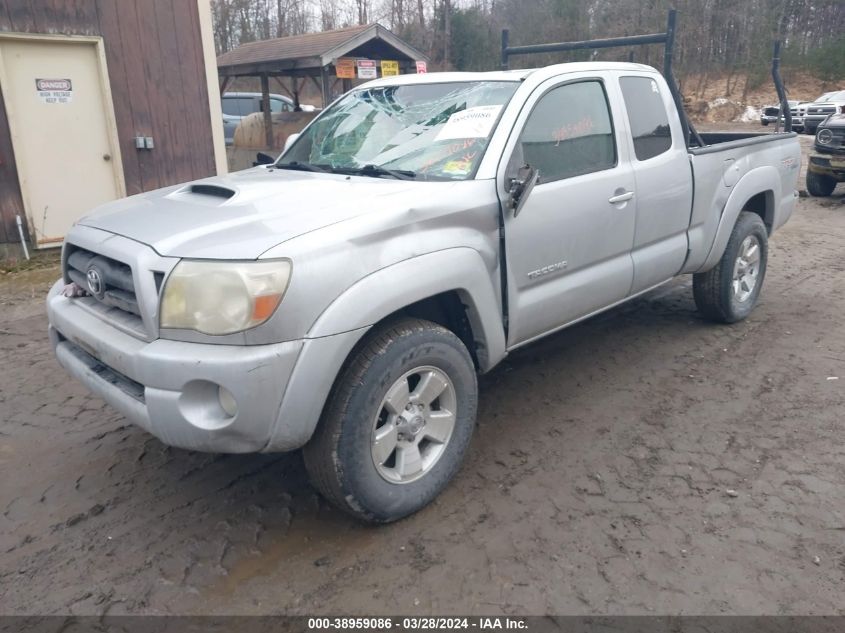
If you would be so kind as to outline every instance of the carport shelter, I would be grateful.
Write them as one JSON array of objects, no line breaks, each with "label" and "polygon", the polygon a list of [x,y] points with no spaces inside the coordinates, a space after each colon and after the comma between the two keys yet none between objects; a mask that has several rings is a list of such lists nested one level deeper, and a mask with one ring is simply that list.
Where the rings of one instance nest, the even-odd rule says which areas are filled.
[{"label": "carport shelter", "polygon": [[[379,24],[369,24],[318,33],[299,35],[247,43],[217,57],[222,94],[234,77],[260,77],[263,96],[263,108],[268,147],[272,144],[269,98],[269,78],[275,78],[283,90],[299,105],[299,96],[303,83],[310,78],[320,90],[324,107],[332,100],[332,88],[337,76],[337,59],[346,58],[375,60],[379,68],[382,60],[398,61],[400,74],[417,73],[416,61],[428,62],[427,56]],[[343,79],[343,91],[351,89],[351,79]],[[290,77],[290,87],[282,80]]]}]

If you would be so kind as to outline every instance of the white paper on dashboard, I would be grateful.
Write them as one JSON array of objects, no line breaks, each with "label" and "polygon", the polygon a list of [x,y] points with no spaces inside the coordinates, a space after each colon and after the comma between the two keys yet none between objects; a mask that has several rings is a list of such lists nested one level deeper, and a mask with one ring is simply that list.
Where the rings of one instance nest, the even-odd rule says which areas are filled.
[{"label": "white paper on dashboard", "polygon": [[501,105],[490,105],[471,108],[452,114],[437,136],[435,140],[441,140],[475,138],[485,138],[489,135],[502,107]]}]

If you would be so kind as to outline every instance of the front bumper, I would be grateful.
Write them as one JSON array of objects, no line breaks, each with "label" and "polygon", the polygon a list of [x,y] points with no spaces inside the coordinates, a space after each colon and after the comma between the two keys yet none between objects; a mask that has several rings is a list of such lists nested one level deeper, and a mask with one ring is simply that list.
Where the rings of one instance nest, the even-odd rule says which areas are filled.
[{"label": "front bumper", "polygon": [[811,155],[808,164],[808,170],[812,172],[832,177],[840,181],[845,181],[845,152],[840,153],[833,153],[827,154],[815,153]]},{"label": "front bumper", "polygon": [[[313,432],[337,370],[361,333],[352,332],[311,340],[297,340],[268,345],[241,346],[191,343],[160,339],[146,342],[112,326],[60,293],[64,283],[58,280],[48,295],[49,335],[59,363],[71,374],[131,421],[169,445],[192,450],[211,452],[237,453],[296,449],[307,441]],[[220,402],[219,387],[229,391],[237,404],[237,412],[231,416]]]}]

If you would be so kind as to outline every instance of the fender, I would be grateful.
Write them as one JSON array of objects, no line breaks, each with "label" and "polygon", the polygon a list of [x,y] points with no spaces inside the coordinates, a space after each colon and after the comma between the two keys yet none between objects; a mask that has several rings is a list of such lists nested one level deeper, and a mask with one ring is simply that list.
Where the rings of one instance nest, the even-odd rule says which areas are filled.
[{"label": "fender", "polygon": [[410,304],[447,291],[458,291],[467,309],[474,336],[479,345],[478,356],[481,371],[487,371],[505,356],[505,340],[500,305],[492,279],[498,277],[486,267],[481,256],[476,250],[466,247],[458,247],[415,257],[376,271],[352,285],[328,306],[310,328],[290,379],[269,441],[262,451],[271,452],[294,450],[304,445],[312,435],[339,371],[351,351],[375,323]]},{"label": "fender", "polygon": [[379,270],[356,282],[325,309],[308,331],[307,338],[323,337],[371,326],[387,316],[413,303],[444,292],[457,291],[466,307],[474,336],[479,345],[479,361],[481,371],[487,371],[505,356],[505,341],[499,297],[493,282],[497,277],[495,270],[491,271],[478,251],[467,247],[456,247],[414,257]]},{"label": "fender", "polygon": [[768,193],[765,222],[770,231],[772,226],[774,205],[779,203],[781,198],[781,181],[777,169],[772,166],[761,166],[750,171],[742,177],[734,187],[723,209],[712,246],[705,261],[695,272],[704,272],[714,267],[722,256],[729,240],[731,233],[739,215],[748,201],[756,195],[764,192]]}]

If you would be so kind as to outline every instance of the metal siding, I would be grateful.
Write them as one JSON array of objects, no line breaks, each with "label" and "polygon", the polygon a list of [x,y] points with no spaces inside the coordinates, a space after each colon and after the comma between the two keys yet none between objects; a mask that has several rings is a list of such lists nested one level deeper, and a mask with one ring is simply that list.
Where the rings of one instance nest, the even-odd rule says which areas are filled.
[{"label": "metal siding", "polygon": [[[214,151],[202,52],[202,41],[196,2],[184,0],[58,0],[0,0],[0,32],[103,36],[127,191],[129,195],[188,180],[215,174]],[[17,242],[15,219],[23,210],[5,110],[0,103],[0,188],[4,193],[0,198],[0,242]],[[156,146],[152,151],[135,149],[134,136],[154,136]]]}]

